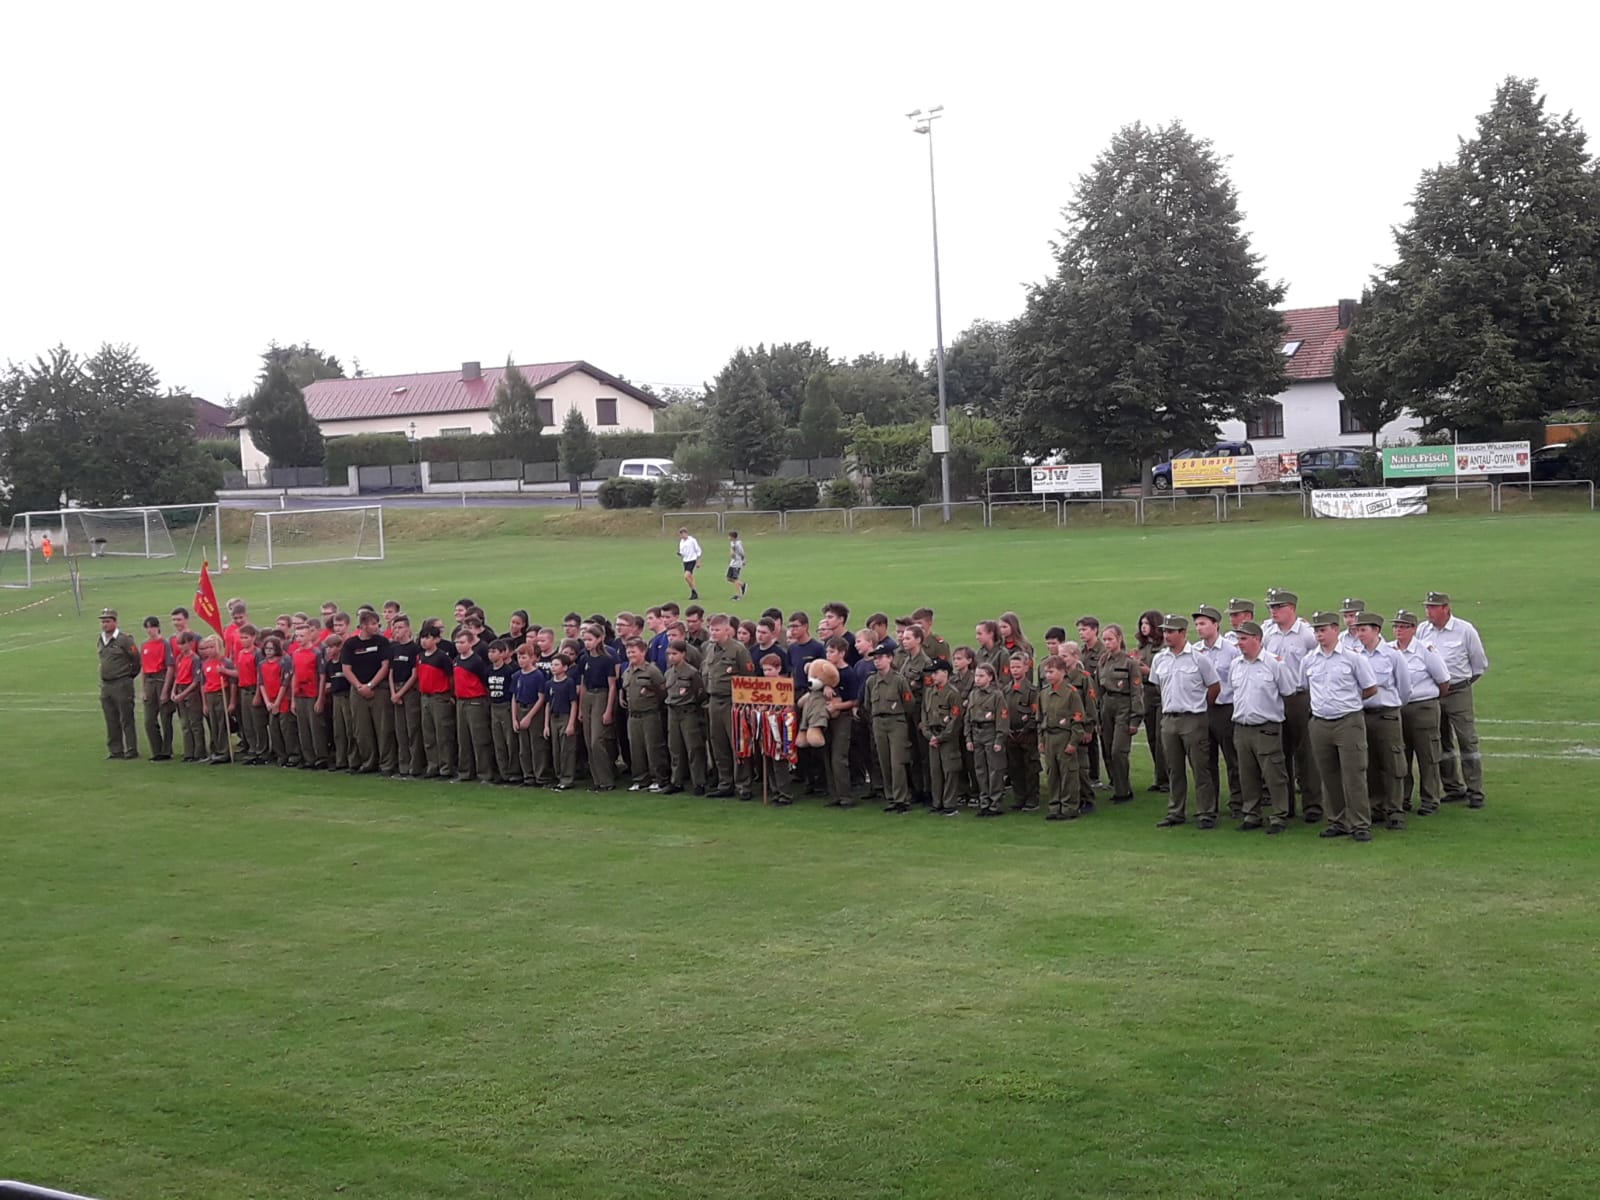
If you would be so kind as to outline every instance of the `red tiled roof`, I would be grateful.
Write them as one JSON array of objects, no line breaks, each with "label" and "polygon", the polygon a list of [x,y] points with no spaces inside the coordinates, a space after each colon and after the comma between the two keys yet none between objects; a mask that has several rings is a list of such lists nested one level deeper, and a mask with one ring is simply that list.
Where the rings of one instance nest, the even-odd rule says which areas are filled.
[{"label": "red tiled roof", "polygon": [[[328,379],[313,382],[304,393],[309,412],[318,422],[397,416],[489,410],[505,369],[501,367],[484,367],[478,380],[463,380],[460,368],[448,371],[406,375],[372,376],[355,379]],[[533,387],[543,387],[577,370],[584,372],[609,387],[659,409],[665,402],[582,360],[518,366]],[[243,425],[237,417],[230,425]]]},{"label": "red tiled roof", "polygon": [[1347,336],[1348,329],[1339,327],[1340,306],[1285,310],[1281,313],[1285,328],[1284,343],[1299,341],[1301,345],[1295,353],[1287,359],[1286,369],[1291,382],[1331,379],[1335,355]]},{"label": "red tiled roof", "polygon": [[193,396],[195,435],[200,438],[226,437],[228,428],[233,415],[233,410]]}]

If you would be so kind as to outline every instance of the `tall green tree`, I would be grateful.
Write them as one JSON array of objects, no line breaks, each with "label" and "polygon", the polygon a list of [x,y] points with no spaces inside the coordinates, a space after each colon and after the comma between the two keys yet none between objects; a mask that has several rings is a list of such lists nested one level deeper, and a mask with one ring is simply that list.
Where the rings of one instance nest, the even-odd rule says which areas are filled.
[{"label": "tall green tree", "polygon": [[1424,172],[1415,193],[1411,218],[1396,231],[1397,260],[1373,281],[1361,335],[1372,342],[1377,370],[1431,431],[1448,428],[1468,436],[1491,436],[1508,422],[1541,417],[1545,411],[1590,404],[1600,384],[1600,177],[1580,125],[1571,114],[1550,115],[1535,80],[1511,77],[1498,87],[1491,108],[1477,120],[1476,136],[1462,142],[1454,161]]},{"label": "tall green tree", "polygon": [[808,458],[820,458],[839,454],[843,443],[842,426],[843,414],[833,394],[833,372],[826,370],[815,372],[807,383],[805,400],[799,414],[800,453]]},{"label": "tall green tree", "polygon": [[805,401],[807,384],[813,374],[828,367],[832,361],[827,348],[814,346],[808,341],[774,344],[770,348],[761,343],[748,353],[769,394],[777,405],[784,425],[790,427],[798,424],[800,411]]},{"label": "tall green tree", "polygon": [[592,475],[599,462],[599,448],[596,436],[579,409],[575,407],[569,410],[563,424],[559,442],[559,458],[561,469],[575,485],[578,480]]},{"label": "tall green tree", "polygon": [[1064,215],[1068,227],[1055,247],[1055,277],[1030,289],[1024,313],[1013,326],[1003,360],[1006,394],[999,412],[1018,453],[1071,452],[1132,459],[1146,465],[1168,449],[1211,441],[1221,420],[1241,416],[1285,387],[1282,320],[1274,310],[1285,290],[1267,280],[1242,228],[1236,193],[1211,145],[1177,123],[1151,129],[1137,123],[1120,130],[1080,183]]},{"label": "tall green tree", "polygon": [[200,449],[195,439],[193,402],[188,396],[163,394],[155,371],[129,346],[107,344],[85,359],[59,346],[27,368],[11,365],[0,378],[0,474],[9,484],[9,506],[14,510],[57,508],[61,494],[86,507],[192,503],[210,500],[221,480],[221,464]]},{"label": "tall green tree", "polygon": [[280,346],[274,340],[261,355],[265,368],[275,364],[283,366],[292,382],[303,390],[318,379],[346,378],[345,368],[336,356],[313,346],[307,341],[297,345]]},{"label": "tall green tree", "polygon": [[[952,410],[971,409],[975,414],[986,415],[996,410],[1000,404],[1004,383],[1002,361],[1008,330],[1007,324],[980,319],[958,335],[946,349],[945,359],[947,407]],[[936,371],[936,364],[930,359],[928,371]]]},{"label": "tall green tree", "polygon": [[536,390],[516,366],[512,357],[508,355],[505,371],[497,386],[491,409],[491,420],[497,433],[506,438],[524,461],[535,461],[536,449],[544,427]]},{"label": "tall green tree", "polygon": [[767,388],[755,355],[741,347],[718,375],[713,385],[708,439],[725,465],[753,476],[767,476],[774,472],[785,456],[783,415]]},{"label": "tall green tree", "polygon": [[302,390],[291,378],[287,367],[282,362],[269,362],[254,393],[244,401],[239,410],[252,440],[275,467],[300,467],[320,465],[324,460],[324,442],[320,427],[309,413]]},{"label": "tall green tree", "polygon": [[1381,428],[1403,414],[1409,398],[1385,367],[1384,348],[1379,340],[1384,330],[1382,317],[1376,313],[1376,303],[1368,292],[1335,359],[1333,370],[1333,379],[1348,409],[1370,433],[1372,447],[1376,449]]}]

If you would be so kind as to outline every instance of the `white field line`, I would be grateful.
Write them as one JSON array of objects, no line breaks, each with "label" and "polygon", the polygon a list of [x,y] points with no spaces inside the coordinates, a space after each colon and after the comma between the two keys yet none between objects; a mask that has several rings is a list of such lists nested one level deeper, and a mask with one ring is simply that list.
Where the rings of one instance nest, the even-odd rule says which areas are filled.
[{"label": "white field line", "polygon": [[79,633],[72,633],[48,639],[32,641],[25,644],[0,648],[0,654],[6,654],[31,650],[80,638]]},{"label": "white field line", "polygon": [[1479,717],[1476,723],[1482,725],[1516,725],[1556,727],[1600,728],[1600,721],[1583,721],[1552,718],[1548,719],[1500,719]]}]

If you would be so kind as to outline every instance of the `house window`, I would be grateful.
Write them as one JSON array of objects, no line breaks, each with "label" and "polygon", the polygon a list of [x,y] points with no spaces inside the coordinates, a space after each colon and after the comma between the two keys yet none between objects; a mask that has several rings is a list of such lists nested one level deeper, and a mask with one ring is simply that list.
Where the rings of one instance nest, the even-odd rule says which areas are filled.
[{"label": "house window", "polygon": [[1366,427],[1358,416],[1351,411],[1346,400],[1341,399],[1339,403],[1340,434],[1363,434],[1373,432]]},{"label": "house window", "polygon": [[1302,340],[1291,340],[1284,343],[1280,348],[1281,353],[1286,357],[1292,357],[1302,345]]},{"label": "house window", "polygon": [[544,428],[554,427],[553,406],[553,399],[541,398],[537,400],[540,423]]},{"label": "house window", "polygon": [[1279,438],[1284,437],[1283,412],[1283,405],[1276,401],[1267,401],[1259,405],[1246,424],[1246,435],[1248,439]]},{"label": "house window", "polygon": [[473,433],[471,427],[447,427],[441,429],[439,436],[444,437],[469,436]]},{"label": "house window", "polygon": [[617,400],[613,398],[597,398],[596,403],[597,425],[604,426],[614,426],[618,423],[617,412]]}]

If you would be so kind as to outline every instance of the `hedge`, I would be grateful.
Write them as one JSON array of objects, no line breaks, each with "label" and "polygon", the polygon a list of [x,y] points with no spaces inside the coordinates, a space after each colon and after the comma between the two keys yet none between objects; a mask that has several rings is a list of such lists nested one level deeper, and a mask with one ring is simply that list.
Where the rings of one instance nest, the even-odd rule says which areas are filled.
[{"label": "hedge", "polygon": [[414,448],[405,435],[392,433],[368,433],[328,438],[325,444],[325,465],[335,478],[344,473],[349,466],[387,466],[407,464],[413,461]]},{"label": "hedge", "polygon": [[929,498],[931,490],[927,477],[923,472],[915,470],[892,470],[879,472],[871,478],[872,502],[877,506],[901,506],[922,504]]},{"label": "hedge", "polygon": [[209,437],[197,439],[196,444],[201,451],[220,462],[242,470],[241,446],[238,437]]},{"label": "hedge", "polygon": [[861,503],[861,491],[855,481],[847,477],[841,477],[833,480],[827,484],[826,493],[827,502],[830,507],[845,508],[859,507]]},{"label": "hedge", "polygon": [[601,506],[608,509],[639,508],[650,507],[655,500],[656,484],[651,480],[614,477],[600,484],[597,493]]},{"label": "hedge", "polygon": [[816,508],[818,500],[818,489],[816,481],[806,477],[775,477],[755,481],[752,496],[752,505],[757,510],[773,510],[786,511]]}]

